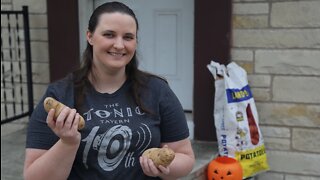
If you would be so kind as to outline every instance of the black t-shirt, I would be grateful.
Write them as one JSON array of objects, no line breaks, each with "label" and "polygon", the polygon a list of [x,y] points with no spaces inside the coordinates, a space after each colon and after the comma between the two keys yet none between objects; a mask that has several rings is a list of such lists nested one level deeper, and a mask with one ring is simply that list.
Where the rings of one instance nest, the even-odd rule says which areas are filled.
[{"label": "black t-shirt", "polygon": [[[144,150],[153,147],[159,147],[161,143],[178,141],[189,137],[189,132],[184,113],[181,104],[166,82],[158,78],[153,77],[148,80],[147,89],[142,95],[143,103],[152,113],[145,113],[134,103],[133,98],[128,95],[130,90],[131,85],[130,81],[126,81],[119,90],[111,94],[97,92],[91,85],[87,88],[83,104],[79,113],[83,116],[86,122],[85,128],[81,131],[81,142],[70,175],[68,179],[86,179],[90,180],[101,179],[105,180],[110,179],[117,179],[121,180],[130,179],[153,179],[144,175],[139,162],[139,158]],[[46,120],[47,114],[44,109],[43,102],[46,97],[53,97],[69,107],[74,107],[74,91],[72,79],[72,74],[65,78],[49,85],[46,92],[35,109],[30,119],[27,136],[26,148],[46,149],[50,149],[59,139],[47,125]]]}]

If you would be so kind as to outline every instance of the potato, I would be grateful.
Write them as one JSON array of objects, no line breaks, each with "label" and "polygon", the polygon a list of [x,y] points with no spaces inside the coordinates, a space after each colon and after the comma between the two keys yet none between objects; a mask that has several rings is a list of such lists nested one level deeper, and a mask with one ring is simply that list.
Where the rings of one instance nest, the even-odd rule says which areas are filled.
[{"label": "potato", "polygon": [[146,150],[142,155],[143,156],[145,156],[152,160],[156,167],[157,167],[160,165],[164,166],[165,167],[169,166],[170,164],[173,160],[175,156],[175,152],[171,149],[167,147],[163,147],[165,148],[151,148]]},{"label": "potato", "polygon": [[[54,118],[56,119],[58,117],[62,110],[66,105],[65,105],[51,97],[47,97],[44,101],[44,109],[45,109],[47,113],[48,111],[49,113],[50,109],[55,109],[55,111]],[[80,130],[84,128],[85,127],[85,123],[84,119],[80,114],[80,120],[78,126],[78,130]]]}]

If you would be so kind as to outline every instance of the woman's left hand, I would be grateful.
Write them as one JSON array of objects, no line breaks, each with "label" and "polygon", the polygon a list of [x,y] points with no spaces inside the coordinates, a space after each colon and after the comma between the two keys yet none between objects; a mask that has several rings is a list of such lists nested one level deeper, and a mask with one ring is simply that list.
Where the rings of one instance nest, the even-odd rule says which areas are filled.
[{"label": "woman's left hand", "polygon": [[147,176],[156,177],[162,177],[168,175],[170,173],[170,169],[168,165],[168,167],[163,167],[165,166],[159,165],[160,166],[156,167],[152,160],[146,157],[142,156],[140,158],[140,163],[143,171]]}]

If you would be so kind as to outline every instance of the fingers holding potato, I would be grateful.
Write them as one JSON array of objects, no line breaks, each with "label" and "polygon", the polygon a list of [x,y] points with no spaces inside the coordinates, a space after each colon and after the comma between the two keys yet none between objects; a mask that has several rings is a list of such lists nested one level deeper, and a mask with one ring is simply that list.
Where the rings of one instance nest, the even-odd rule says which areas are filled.
[{"label": "fingers holding potato", "polygon": [[147,157],[152,160],[156,167],[157,167],[160,165],[164,166],[165,167],[169,166],[173,160],[175,156],[175,152],[171,149],[167,147],[162,147],[164,148],[151,148],[146,150],[142,155],[143,156]]},{"label": "fingers holding potato", "polygon": [[[56,119],[59,115],[64,107],[66,107],[67,106],[62,103],[51,97],[47,97],[44,101],[44,108],[47,113],[48,111],[49,113],[50,109],[55,109],[54,119]],[[80,130],[84,128],[85,126],[85,122],[83,117],[81,115],[80,118],[78,126],[78,130]]]}]

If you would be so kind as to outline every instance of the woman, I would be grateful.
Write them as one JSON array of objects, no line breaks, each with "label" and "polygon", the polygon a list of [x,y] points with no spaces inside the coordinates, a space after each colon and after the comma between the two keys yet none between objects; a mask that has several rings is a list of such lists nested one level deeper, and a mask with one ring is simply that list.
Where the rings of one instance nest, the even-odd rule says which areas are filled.
[{"label": "woman", "polygon": [[[120,2],[110,2],[102,5],[95,9],[90,19],[87,34],[87,47],[84,53],[83,63],[80,69],[70,74],[63,79],[49,85],[47,90],[32,116],[28,127],[24,176],[26,180],[47,179],[91,179],[175,179],[187,175],[192,169],[195,159],[189,138],[189,133],[185,117],[180,103],[177,98],[164,80],[154,75],[138,70],[136,55],[138,22],[134,13],[130,8]],[[151,160],[141,155],[147,148],[167,146],[175,151],[175,157],[172,163],[167,167],[160,166],[156,167]],[[51,109],[47,114],[44,109],[42,103],[46,97],[52,97],[67,105],[56,119],[53,118],[55,109]],[[77,130],[80,114],[84,117],[86,123],[85,128],[79,131]]]}]

